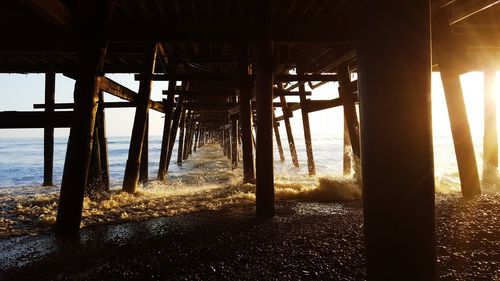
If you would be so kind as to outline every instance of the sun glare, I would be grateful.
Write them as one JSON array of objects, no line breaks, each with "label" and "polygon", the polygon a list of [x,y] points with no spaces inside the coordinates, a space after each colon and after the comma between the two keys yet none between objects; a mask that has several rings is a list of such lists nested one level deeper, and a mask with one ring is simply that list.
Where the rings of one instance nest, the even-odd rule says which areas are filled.
[{"label": "sun glare", "polygon": [[[484,77],[483,72],[471,72],[464,74],[460,77],[464,98],[467,114],[472,135],[474,139],[482,138],[483,134],[484,104]],[[445,97],[442,84],[439,73],[436,72],[432,74],[432,98],[434,135],[439,136],[443,136],[451,135],[451,131]],[[499,83],[497,81],[495,90],[495,96],[498,98],[500,90]],[[498,72],[496,80],[499,81],[500,72]]]}]

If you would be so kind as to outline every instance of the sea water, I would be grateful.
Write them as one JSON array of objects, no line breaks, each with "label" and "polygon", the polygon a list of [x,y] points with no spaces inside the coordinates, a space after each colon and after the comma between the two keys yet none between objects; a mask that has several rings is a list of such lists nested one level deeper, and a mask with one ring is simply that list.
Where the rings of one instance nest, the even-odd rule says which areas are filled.
[{"label": "sea water", "polygon": [[[214,143],[201,148],[180,166],[175,163],[177,158],[177,142],[175,145],[166,182],[155,182],[162,138],[153,135],[149,140],[149,173],[150,183],[146,186],[141,186],[138,193],[132,194],[120,192],[129,146],[129,137],[108,137],[109,169],[112,191],[97,198],[85,198],[82,225],[90,225],[174,215],[201,210],[215,210],[230,206],[245,204],[253,204],[255,199],[255,186],[250,184],[242,184],[242,173],[241,166],[231,171],[230,160],[223,156],[220,146]],[[57,205],[67,143],[67,138],[59,137],[54,140],[54,187],[42,187],[43,177],[43,138],[0,138],[0,238],[49,231],[54,224],[57,212]],[[281,199],[321,201],[333,201],[352,200],[361,196],[361,191],[356,181],[350,176],[343,176],[343,137],[334,135],[322,135],[313,137],[313,147],[317,176],[313,177],[308,176],[305,146],[303,137],[297,135],[295,142],[298,154],[300,167],[294,169],[286,140],[282,138],[286,161],[280,162],[276,146],[274,158],[276,198]],[[434,142],[436,188],[437,192],[460,192],[457,166],[451,139],[444,137],[435,137]],[[478,165],[481,172],[482,166],[481,154],[482,148],[481,139],[475,139],[475,148]]]}]

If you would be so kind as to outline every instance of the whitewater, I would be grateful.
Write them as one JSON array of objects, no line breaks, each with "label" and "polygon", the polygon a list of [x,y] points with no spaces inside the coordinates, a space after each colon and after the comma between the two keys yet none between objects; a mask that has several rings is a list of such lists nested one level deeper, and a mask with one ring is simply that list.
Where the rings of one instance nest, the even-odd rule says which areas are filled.
[{"label": "whitewater", "polygon": [[[237,169],[231,170],[230,160],[223,156],[219,144],[211,144],[199,149],[181,166],[176,165],[174,160],[170,163],[168,179],[165,183],[154,180],[157,170],[161,141],[160,137],[151,137],[149,144],[149,173],[150,181],[147,186],[141,186],[137,194],[129,194],[120,191],[128,151],[129,139],[125,137],[110,137],[109,142],[111,192],[101,194],[94,198],[85,197],[82,221],[82,227],[93,225],[135,221],[207,210],[218,210],[234,206],[251,205],[255,203],[255,186],[251,184],[242,184],[242,174],[241,163]],[[0,141],[0,238],[4,238],[29,234],[33,235],[51,231],[56,219],[58,197],[66,146],[66,138],[56,138],[54,161],[54,187],[41,187],[43,172],[43,138],[7,138]],[[314,137],[313,146],[318,176],[311,177],[307,175],[307,166],[304,142],[300,137],[295,140],[300,162],[300,168],[293,168],[285,141],[285,162],[280,162],[276,150],[275,161],[275,188],[277,200],[294,200],[318,202],[335,202],[359,199],[362,195],[359,183],[350,176],[342,176],[343,140],[340,136],[327,136]],[[452,146],[447,139],[439,137],[435,139],[436,192],[460,192],[458,174]],[[490,191],[498,190],[498,178],[494,170],[483,180],[483,190]],[[477,160],[480,171],[482,171],[481,153],[477,153]],[[476,152],[482,150],[480,140],[476,140]],[[174,149],[174,156],[178,152]]]}]

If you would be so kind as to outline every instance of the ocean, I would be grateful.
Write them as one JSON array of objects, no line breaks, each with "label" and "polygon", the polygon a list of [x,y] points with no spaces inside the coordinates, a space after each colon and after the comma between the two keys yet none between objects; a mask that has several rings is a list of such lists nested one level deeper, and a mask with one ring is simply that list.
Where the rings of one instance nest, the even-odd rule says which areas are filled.
[{"label": "ocean", "polygon": [[[230,206],[255,203],[254,185],[242,183],[242,173],[241,164],[236,170],[231,170],[229,160],[222,155],[222,150],[218,144],[210,144],[200,149],[180,166],[176,165],[177,145],[175,145],[166,183],[155,181],[157,172],[161,141],[160,136],[151,136],[149,142],[149,173],[150,183],[145,187],[141,187],[138,193],[133,195],[120,192],[129,146],[129,137],[108,137],[109,165],[112,191],[97,198],[85,198],[82,222],[82,226],[152,218],[179,214],[202,210],[216,210]],[[57,205],[65,155],[67,138],[57,136],[55,140],[54,155],[54,187],[42,187],[43,175],[43,138],[5,138],[0,140],[0,238],[48,232],[54,224],[57,211]],[[343,137],[334,135],[320,135],[313,138],[313,147],[317,176],[312,177],[308,176],[306,155],[303,137],[299,136],[295,138],[300,167],[293,168],[285,137],[281,139],[284,145],[285,161],[281,163],[275,144],[275,179],[276,199],[321,201],[342,201],[360,198],[361,192],[359,186],[351,176],[344,176],[342,167],[343,151]],[[452,143],[450,137],[434,137],[436,188],[437,192],[460,192],[457,167]],[[479,171],[482,171],[481,153],[482,149],[481,139],[475,139],[475,149]],[[493,188],[497,189],[496,180]]]}]

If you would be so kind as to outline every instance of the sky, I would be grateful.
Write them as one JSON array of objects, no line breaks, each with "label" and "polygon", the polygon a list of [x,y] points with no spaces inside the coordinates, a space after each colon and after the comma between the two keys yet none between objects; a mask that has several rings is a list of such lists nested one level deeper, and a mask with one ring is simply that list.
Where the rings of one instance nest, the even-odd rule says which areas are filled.
[{"label": "sky", "polygon": [[[0,84],[3,90],[0,96],[0,111],[33,111],[33,104],[44,103],[44,74],[0,74]],[[462,86],[472,133],[474,137],[481,137],[483,132],[483,72],[471,72],[461,76]],[[434,135],[451,135],[445,100],[439,73],[433,73],[432,82],[433,126]],[[310,120],[312,135],[321,134],[328,134],[340,135],[343,131],[343,113],[341,107],[310,113]],[[134,112],[134,108],[122,108],[118,109],[106,109],[107,129],[108,136],[130,136],[132,129]],[[65,103],[73,101],[74,80],[59,74],[56,77],[56,103]],[[2,129],[0,133],[0,137],[43,137],[43,129],[21,129],[13,130]],[[312,99],[330,99],[338,97],[337,84],[332,82],[314,90]],[[155,111],[150,111],[150,136],[161,135],[164,120],[161,114]],[[138,90],[139,83],[135,81],[132,74],[116,74],[107,76],[134,91]],[[163,98],[162,91],[167,89],[168,81],[154,81],[152,89],[152,100],[159,100]],[[300,135],[302,128],[300,111],[295,111],[292,120],[293,130]],[[56,129],[54,135],[64,137],[68,135],[69,129]],[[105,93],[104,101],[119,101],[119,99]],[[288,97],[287,101],[298,101],[298,97]],[[498,97],[500,88],[498,84],[496,92]],[[500,81],[500,73],[497,73],[497,80]],[[276,116],[281,115],[278,108]]]}]

